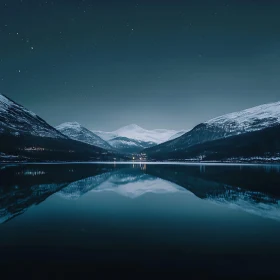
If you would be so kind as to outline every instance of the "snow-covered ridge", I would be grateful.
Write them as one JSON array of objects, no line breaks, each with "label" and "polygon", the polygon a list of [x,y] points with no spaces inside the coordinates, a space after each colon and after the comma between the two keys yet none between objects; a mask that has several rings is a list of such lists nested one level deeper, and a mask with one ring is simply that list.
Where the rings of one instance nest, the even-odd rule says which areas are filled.
[{"label": "snow-covered ridge", "polygon": [[131,125],[126,126],[112,132],[96,131],[92,131],[106,141],[111,140],[114,138],[119,137],[124,137],[140,141],[146,142],[150,142],[158,144],[162,143],[169,140],[172,136],[179,132],[178,131],[172,130],[162,129],[146,130],[135,124],[131,124]]},{"label": "snow-covered ridge", "polygon": [[250,131],[258,130],[275,125],[280,123],[280,102],[274,102],[276,103],[271,103],[258,106],[241,111],[232,113],[217,117],[205,122],[205,124],[212,125],[217,125],[234,129],[235,127],[241,130]]},{"label": "snow-covered ridge", "polygon": [[4,95],[0,94],[0,113],[7,113],[10,108],[12,107],[16,107],[33,116],[33,117],[37,117],[37,115],[31,111],[29,110],[28,110],[22,106],[17,104],[14,102],[13,102],[6,97]]},{"label": "snow-covered ridge", "polygon": [[[276,102],[258,106],[238,112],[232,113],[217,117],[203,123],[199,124],[192,129],[181,136],[172,140],[157,146],[149,148],[144,151],[148,154],[152,154],[156,157],[160,153],[168,153],[176,151],[176,153],[187,152],[188,148],[200,144],[230,137],[263,130],[267,128],[271,128],[280,126],[280,102]],[[201,156],[200,152],[197,152],[196,158]]]},{"label": "snow-covered ridge", "polygon": [[55,138],[68,138],[63,135],[31,111],[16,103],[11,100],[3,95],[0,94],[0,133],[8,133],[13,134],[18,136],[21,134],[27,134],[35,136]]},{"label": "snow-covered ridge", "polygon": [[56,127],[57,130],[68,137],[77,141],[83,142],[87,144],[96,146],[105,149],[110,150],[113,148],[107,142],[97,135],[91,131],[81,125],[77,122],[66,122]]}]

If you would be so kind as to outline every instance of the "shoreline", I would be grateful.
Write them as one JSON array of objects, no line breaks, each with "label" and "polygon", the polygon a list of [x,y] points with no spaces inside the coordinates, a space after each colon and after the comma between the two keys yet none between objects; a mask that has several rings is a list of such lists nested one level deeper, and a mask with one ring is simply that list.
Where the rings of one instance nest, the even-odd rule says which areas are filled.
[{"label": "shoreline", "polygon": [[217,166],[255,166],[259,165],[266,166],[275,166],[279,165],[280,167],[280,162],[217,162],[210,161],[208,162],[176,162],[166,161],[162,162],[158,161],[159,162],[151,161],[98,161],[88,162],[84,161],[66,162],[63,161],[59,162],[55,161],[57,162],[0,162],[0,165],[62,165],[81,164],[85,164],[91,165],[89,164],[95,165],[93,164],[124,165],[131,165],[135,164],[140,165],[146,164],[144,165],[195,165],[202,166],[200,165]]}]

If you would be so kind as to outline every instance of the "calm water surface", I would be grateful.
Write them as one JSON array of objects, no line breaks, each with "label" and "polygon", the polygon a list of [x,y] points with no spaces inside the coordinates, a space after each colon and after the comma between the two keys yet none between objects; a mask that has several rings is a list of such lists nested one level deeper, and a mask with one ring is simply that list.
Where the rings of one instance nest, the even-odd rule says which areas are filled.
[{"label": "calm water surface", "polygon": [[117,277],[120,273],[126,273],[133,279],[140,277],[152,278],[169,275],[177,279],[183,272],[184,278],[207,279],[211,278],[256,279],[280,279],[280,166],[249,166],[195,165],[141,164],[67,164],[31,165],[0,165],[0,267],[19,274],[26,272],[36,279],[61,279],[67,273],[85,277],[96,275]]}]

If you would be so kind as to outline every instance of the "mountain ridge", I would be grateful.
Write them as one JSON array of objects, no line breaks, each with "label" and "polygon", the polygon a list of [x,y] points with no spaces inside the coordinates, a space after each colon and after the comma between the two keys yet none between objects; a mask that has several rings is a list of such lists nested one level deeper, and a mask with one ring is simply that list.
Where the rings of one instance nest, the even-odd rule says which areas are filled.
[{"label": "mountain ridge", "polygon": [[0,133],[6,133],[15,135],[24,134],[43,137],[58,138],[62,138],[67,139],[68,137],[62,134],[50,125],[44,120],[31,111],[20,105],[4,95],[0,94]]},{"label": "mountain ridge", "polygon": [[220,139],[224,139],[230,137],[261,130],[267,128],[276,126],[280,124],[280,102],[275,102],[257,106],[237,112],[232,113],[217,117],[203,123],[199,124],[189,131],[178,138],[166,142],[151,148],[146,149],[145,152],[154,154],[162,152],[168,153],[181,151],[183,152],[193,146]]},{"label": "mountain ridge", "polygon": [[83,161],[106,160],[111,160],[122,157],[119,154],[108,151],[102,148],[71,139],[60,132],[50,125],[44,120],[31,111],[20,105],[4,95],[0,94],[0,162],[12,162],[45,161]]},{"label": "mountain ridge", "polygon": [[114,148],[107,142],[100,137],[77,122],[66,122],[56,126],[57,130],[61,132],[61,133],[74,140],[75,140],[91,145],[99,147],[104,149],[111,150]]},{"label": "mountain ridge", "polygon": [[133,139],[125,137],[118,136],[108,141],[108,142],[112,147],[121,152],[131,154],[138,153],[144,149],[147,148],[154,146],[156,144],[152,142],[147,142]]},{"label": "mountain ridge", "polygon": [[146,142],[152,142],[156,144],[158,144],[166,141],[173,135],[179,132],[175,130],[161,129],[147,130],[143,128],[136,124],[132,124],[125,126],[111,132],[107,132],[95,130],[92,131],[106,141],[110,140],[117,137],[124,137],[129,138],[135,140]]}]

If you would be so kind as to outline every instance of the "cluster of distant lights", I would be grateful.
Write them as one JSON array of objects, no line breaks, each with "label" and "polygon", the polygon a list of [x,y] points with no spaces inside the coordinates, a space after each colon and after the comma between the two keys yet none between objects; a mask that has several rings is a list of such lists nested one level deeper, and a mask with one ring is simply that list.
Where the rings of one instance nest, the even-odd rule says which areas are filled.
[{"label": "cluster of distant lights", "polygon": [[[140,157],[139,160],[144,160],[145,158]],[[136,160],[135,156],[134,158],[133,156],[133,160]]]}]

